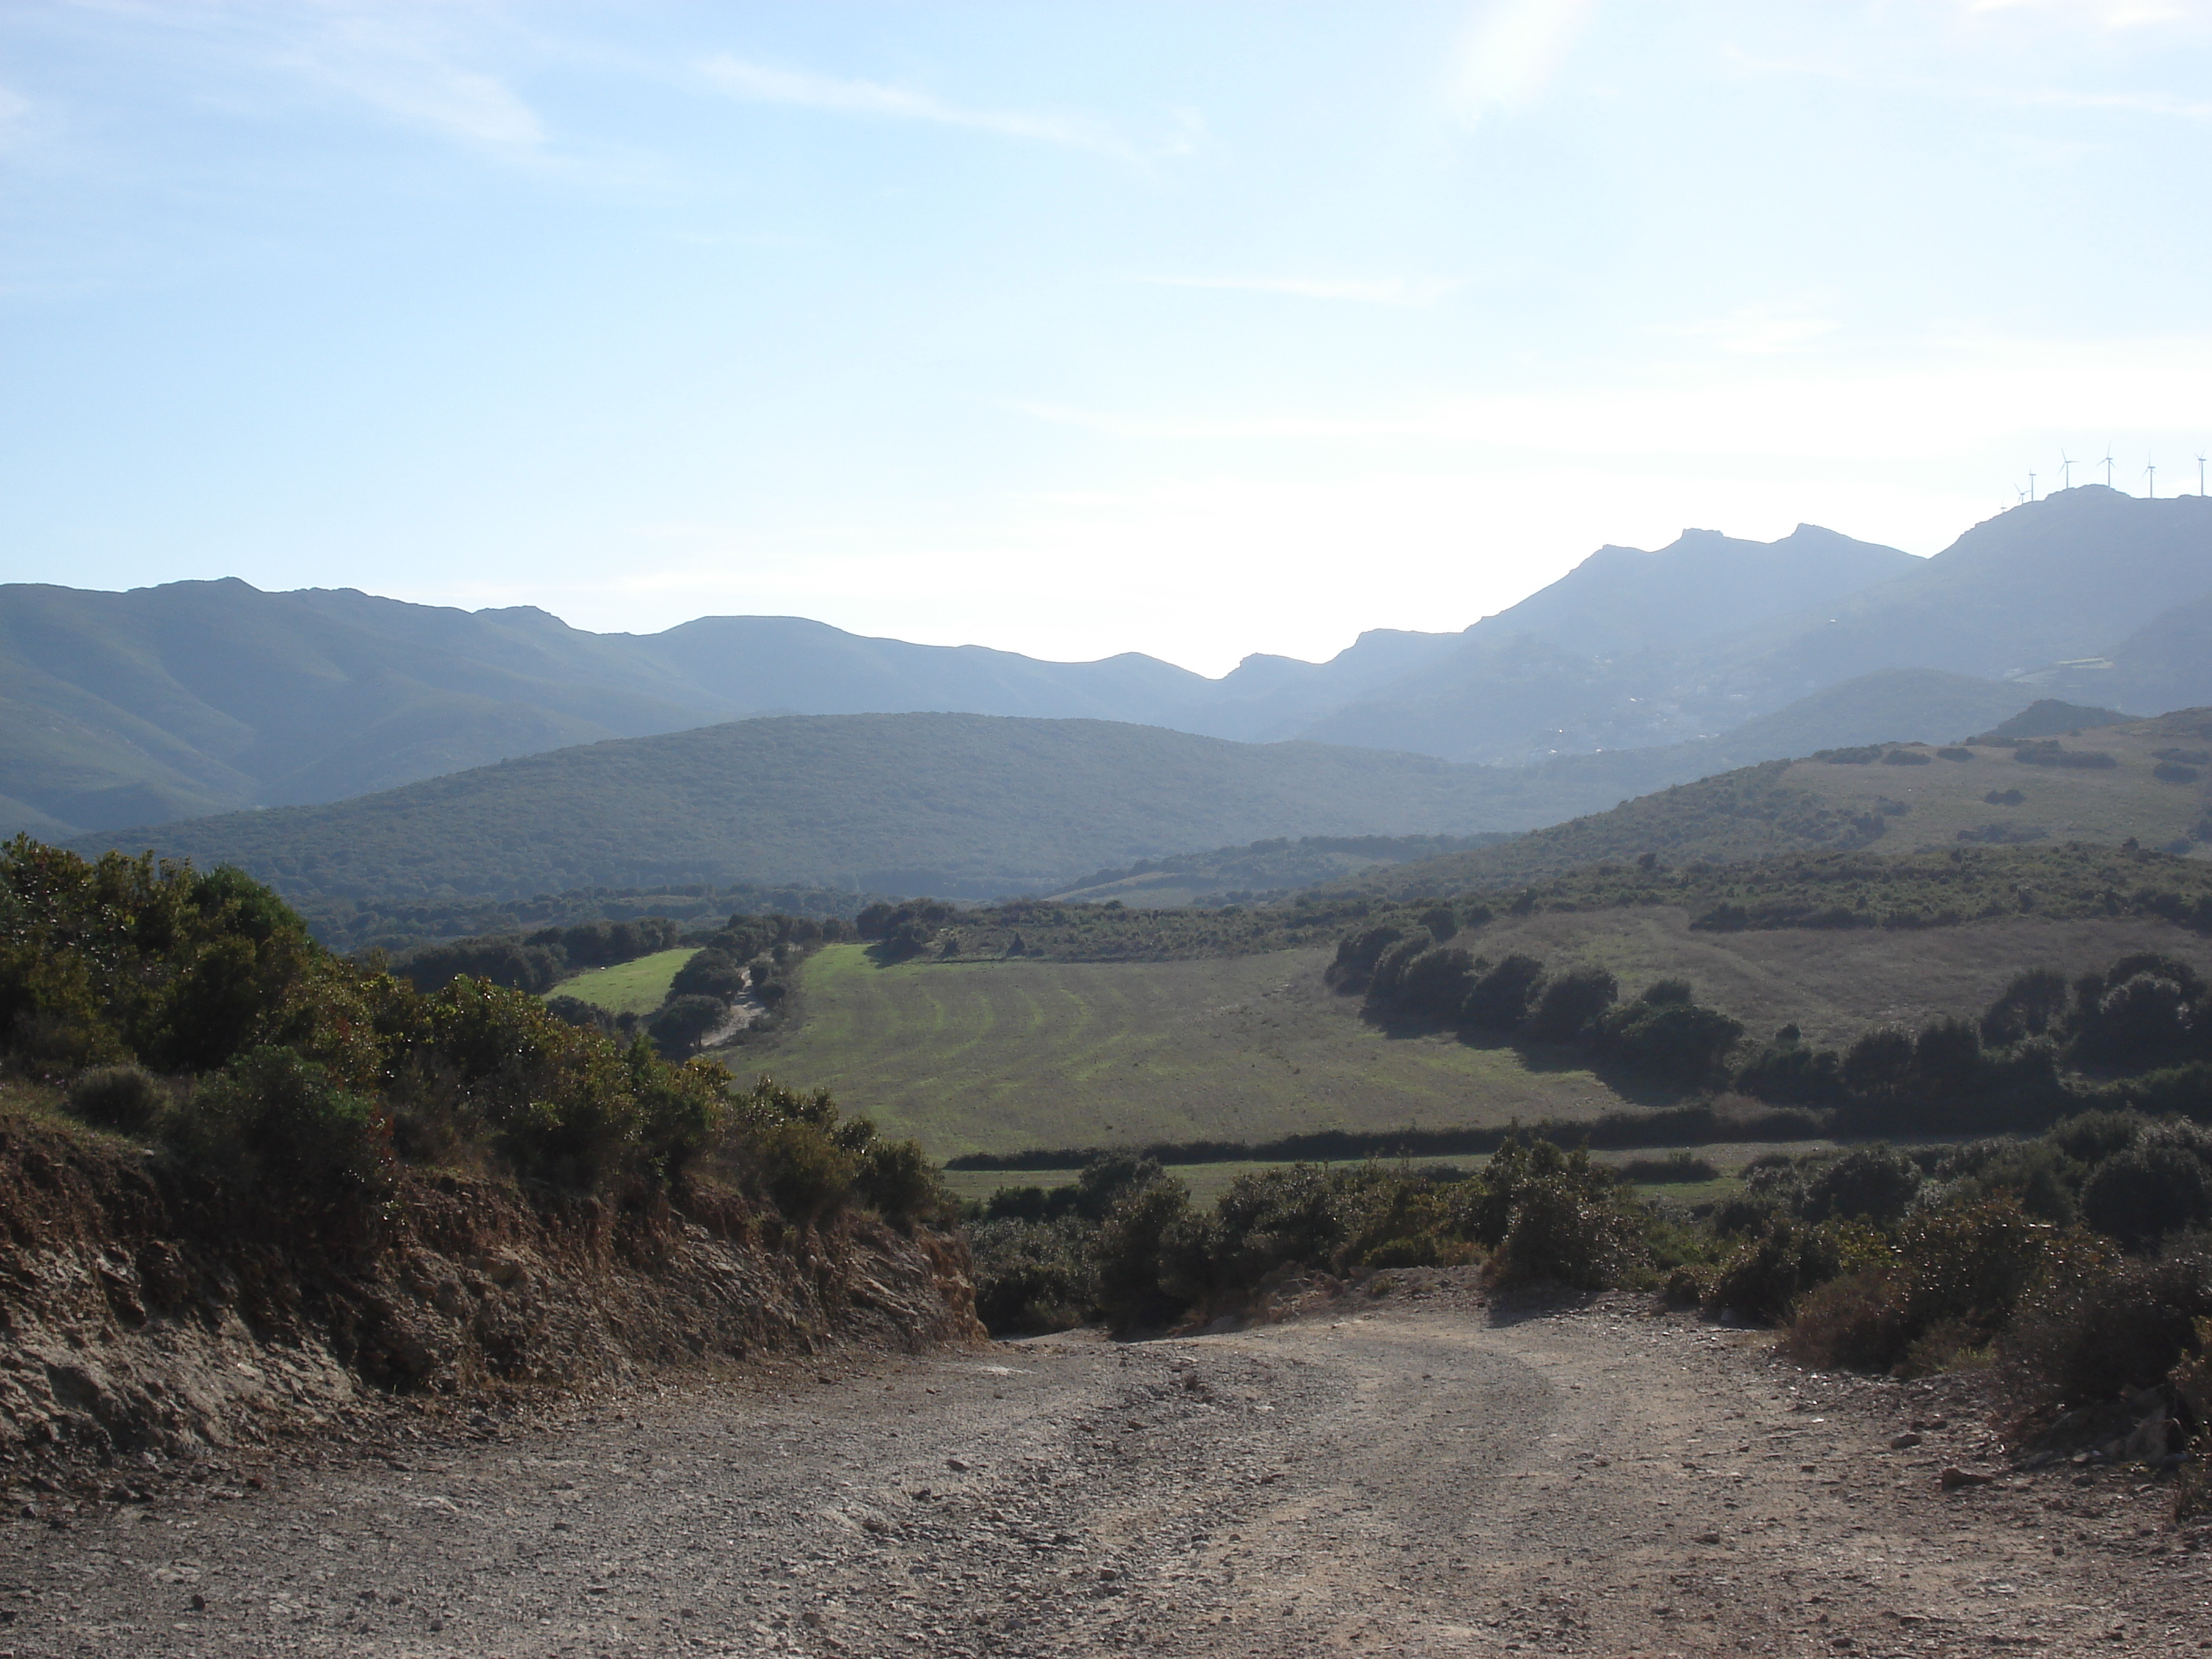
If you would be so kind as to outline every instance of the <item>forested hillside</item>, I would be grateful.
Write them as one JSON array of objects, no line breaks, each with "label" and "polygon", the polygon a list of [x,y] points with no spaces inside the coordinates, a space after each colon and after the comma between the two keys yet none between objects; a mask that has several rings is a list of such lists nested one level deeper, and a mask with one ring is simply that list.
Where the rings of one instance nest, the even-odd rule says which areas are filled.
[{"label": "forested hillside", "polygon": [[1248,745],[1130,725],[912,714],[765,719],[533,756],[337,805],[228,815],[122,839],[203,864],[233,862],[313,908],[343,901],[418,903],[459,898],[502,900],[590,885],[641,887],[696,882],[799,884],[971,897],[1055,888],[1105,865],[1275,835],[1455,834],[1543,820],[1521,780],[1421,757],[1302,744]]}]

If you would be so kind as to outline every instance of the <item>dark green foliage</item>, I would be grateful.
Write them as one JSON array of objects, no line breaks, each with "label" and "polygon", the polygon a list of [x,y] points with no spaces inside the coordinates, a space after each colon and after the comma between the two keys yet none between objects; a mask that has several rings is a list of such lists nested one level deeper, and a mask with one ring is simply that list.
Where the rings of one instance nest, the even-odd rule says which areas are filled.
[{"label": "dark green foliage", "polygon": [[162,1125],[165,1138],[181,1162],[254,1211],[257,1221],[306,1226],[359,1237],[373,1227],[379,1211],[392,1192],[395,1168],[388,1123],[373,1100],[339,1087],[328,1069],[285,1048],[264,1046],[234,1060],[221,1071],[204,1078]]},{"label": "dark green foliage", "polygon": [[694,1054],[706,1036],[722,1021],[727,1012],[726,1004],[710,995],[689,994],[672,996],[647,1021],[646,1030],[658,1052],[665,1058],[679,1060]]},{"label": "dark green foliage", "polygon": [[2146,1249],[2172,1232],[2202,1227],[2212,1220],[2212,1175],[2198,1146],[2174,1136],[2147,1134],[2100,1162],[2082,1183],[2080,1200],[2081,1212],[2087,1223],[2133,1252]]},{"label": "dark green foliage", "polygon": [[1433,942],[1424,930],[1402,938],[1385,949],[1376,960],[1367,988],[1368,1006],[1372,1009],[1385,1009],[1395,1004],[1401,990],[1406,970],[1414,961],[1431,951]]},{"label": "dark green foliage", "polygon": [[1091,1251],[1096,1228],[1070,1218],[1048,1221],[1041,1218],[998,1216],[968,1226],[978,1316],[994,1335],[1003,1337],[1035,1334],[1070,1328],[1089,1319],[1097,1302],[1096,1274]]},{"label": "dark green foliage", "polygon": [[2020,763],[2037,766],[2086,769],[2110,769],[2118,765],[2115,757],[2104,750],[2069,750],[2055,741],[2022,743],[2014,750],[2014,759]]},{"label": "dark green foliage", "polygon": [[918,1222],[946,1220],[951,1206],[937,1172],[917,1142],[911,1139],[891,1142],[872,1137],[861,1152],[854,1182],[854,1192],[864,1205],[901,1230],[909,1230]]},{"label": "dark green foliage", "polygon": [[1804,1293],[1834,1278],[1842,1267],[1842,1255],[1832,1232],[1786,1216],[1777,1215],[1729,1257],[1712,1280],[1707,1296],[1709,1304],[1765,1323],[1780,1323]]},{"label": "dark green foliage", "polygon": [[1370,988],[1375,969],[1385,952],[1407,937],[1408,927],[1395,924],[1382,924],[1351,933],[1340,941],[1334,959],[1326,971],[1327,982],[1334,988],[1349,994],[1363,994]]},{"label": "dark green foliage", "polygon": [[543,993],[566,977],[590,968],[611,965],[672,947],[678,939],[678,925],[666,917],[653,916],[539,929],[529,933],[463,938],[407,951],[392,959],[392,970],[424,992],[434,991],[463,975],[512,988]]},{"label": "dark green foliage", "polygon": [[1983,1042],[1997,1047],[2010,1044],[2029,1036],[2044,1035],[2064,1017],[2068,1004],[2068,986],[2063,975],[2053,969],[2039,968],[2018,974],[1983,1016],[1979,1029]]},{"label": "dark green foliage", "polygon": [[1891,1147],[1878,1146],[1852,1150],[1822,1167],[1805,1182],[1801,1212],[1809,1221],[1863,1219],[1878,1225],[1892,1225],[1902,1218],[1923,1185],[1924,1176],[1916,1164]]},{"label": "dark green foliage", "polygon": [[1534,1041],[1568,1044],[1586,1038],[1618,1000],[1619,988],[1615,975],[1604,968],[1587,966],[1571,969],[1547,981],[1526,1023],[1527,1035]]},{"label": "dark green foliage", "polygon": [[149,1129],[170,1103],[169,1091],[150,1073],[133,1064],[94,1067],[80,1073],[70,1085],[66,1101],[72,1114],[95,1126],[127,1133],[140,1133]]},{"label": "dark green foliage", "polygon": [[1097,1305],[1109,1327],[1119,1335],[1164,1324],[1182,1311],[1203,1285],[1191,1282],[1188,1259],[1199,1253],[1192,1238],[1188,1192],[1180,1182],[1161,1178],[1121,1196],[1109,1211],[1099,1227],[1095,1251]]},{"label": "dark green foliage", "polygon": [[1633,1002],[1614,1007],[1598,1024],[1600,1049],[1616,1060],[1680,1084],[1695,1085],[1722,1075],[1729,1054],[1744,1034],[1740,1022],[1687,1000],[1688,988],[1680,981],[1662,981]]},{"label": "dark green foliage", "polygon": [[1474,1030],[1496,1032],[1514,1032],[1524,1023],[1544,978],[1544,965],[1533,957],[1517,952],[1482,970],[1467,990],[1461,1016]]},{"label": "dark green foliage", "polygon": [[2198,1351],[2199,1322],[2212,1315],[2212,1268],[2203,1239],[2188,1239],[2159,1259],[2125,1258],[2090,1248],[2075,1249],[2022,1298],[2011,1329],[2001,1342],[2004,1354],[2024,1380],[2063,1404],[2107,1401],[2122,1390],[2148,1387],[2164,1380],[2179,1361]]},{"label": "dark green foliage", "polygon": [[[1465,948],[1442,945],[1419,952],[1405,964],[1395,988],[1395,1006],[1417,1018],[1438,1024],[1454,1023],[1477,988],[1475,960]],[[1370,995],[1379,999],[1386,975],[1378,969],[1376,988]]]},{"label": "dark green foliage", "polygon": [[671,996],[704,996],[726,1003],[740,994],[746,984],[743,963],[726,950],[711,946],[699,951],[678,970],[670,985]]}]

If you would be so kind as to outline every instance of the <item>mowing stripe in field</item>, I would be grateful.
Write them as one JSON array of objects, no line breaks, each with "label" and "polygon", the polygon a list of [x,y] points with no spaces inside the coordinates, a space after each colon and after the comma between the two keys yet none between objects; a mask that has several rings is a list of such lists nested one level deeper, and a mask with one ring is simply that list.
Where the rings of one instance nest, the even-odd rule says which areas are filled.
[{"label": "mowing stripe in field", "polygon": [[859,946],[830,946],[810,959],[803,972],[799,1023],[762,1058],[773,1074],[798,1086],[825,1086],[892,1133],[916,1136],[937,1157],[1026,1146],[1212,1137],[1251,1140],[1322,1127],[1371,1130],[1594,1115],[1629,1104],[1585,1068],[1533,1069],[1510,1049],[1474,1047],[1445,1036],[1391,1038],[1361,1022],[1356,1001],[1334,996],[1319,981],[1326,952],[1304,951],[1198,962],[1066,964],[1024,959],[874,965]]}]

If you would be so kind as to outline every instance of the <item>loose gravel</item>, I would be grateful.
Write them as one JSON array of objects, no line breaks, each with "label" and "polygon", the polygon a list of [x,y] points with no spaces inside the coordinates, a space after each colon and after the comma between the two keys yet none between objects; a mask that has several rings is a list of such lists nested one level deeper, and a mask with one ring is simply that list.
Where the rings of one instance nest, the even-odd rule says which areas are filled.
[{"label": "loose gravel", "polygon": [[1904,1384],[1806,1373],[1777,1358],[1769,1335],[1725,1330],[1628,1298],[1492,1306],[1463,1276],[1401,1274],[1389,1296],[1351,1291],[1288,1322],[1194,1338],[1120,1346],[1090,1333],[889,1362],[842,1376],[785,1373],[629,1395],[536,1423],[394,1426],[376,1456],[122,1470],[100,1501],[17,1490],[0,1538],[0,1656],[805,1655],[2177,1654],[2212,1647],[2206,1555],[2167,1523],[2171,1488],[2124,1472],[2013,1471],[1968,1383]]}]

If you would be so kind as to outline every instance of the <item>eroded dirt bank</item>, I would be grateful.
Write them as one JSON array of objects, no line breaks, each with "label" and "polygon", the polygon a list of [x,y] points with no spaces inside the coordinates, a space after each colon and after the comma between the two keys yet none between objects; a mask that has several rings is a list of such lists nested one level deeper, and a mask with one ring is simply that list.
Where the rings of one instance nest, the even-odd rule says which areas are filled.
[{"label": "eroded dirt bank", "polygon": [[706,1191],[630,1204],[483,1179],[410,1172],[374,1231],[326,1237],[223,1201],[131,1146],[0,1121],[0,1479],[156,1455],[179,1458],[274,1439],[362,1436],[392,1407],[392,1392],[471,1402],[618,1385],[672,1367],[857,1346],[888,1353],[981,1340],[963,1244],[921,1229],[907,1236],[855,1212],[800,1230],[733,1195]]},{"label": "eroded dirt bank", "polygon": [[[16,1654],[803,1654],[2190,1653],[2212,1643],[2205,1556],[2160,1525],[2169,1494],[2121,1473],[2010,1474],[1968,1400],[1942,1389],[1808,1376],[1775,1360],[1763,1336],[1718,1331],[1621,1297],[1569,1310],[1494,1310],[1443,1275],[1420,1295],[1346,1298],[1296,1322],[1242,1333],[1119,1347],[1087,1335],[884,1363],[867,1374],[775,1378],[617,1400],[502,1439],[394,1434],[383,1458],[328,1471],[204,1462],[201,1480],[144,1478],[152,1501],[77,1506],[16,1490],[8,1502],[42,1512],[0,1531],[0,1645]],[[1998,1479],[1947,1494],[1938,1474],[1948,1464]]]}]

